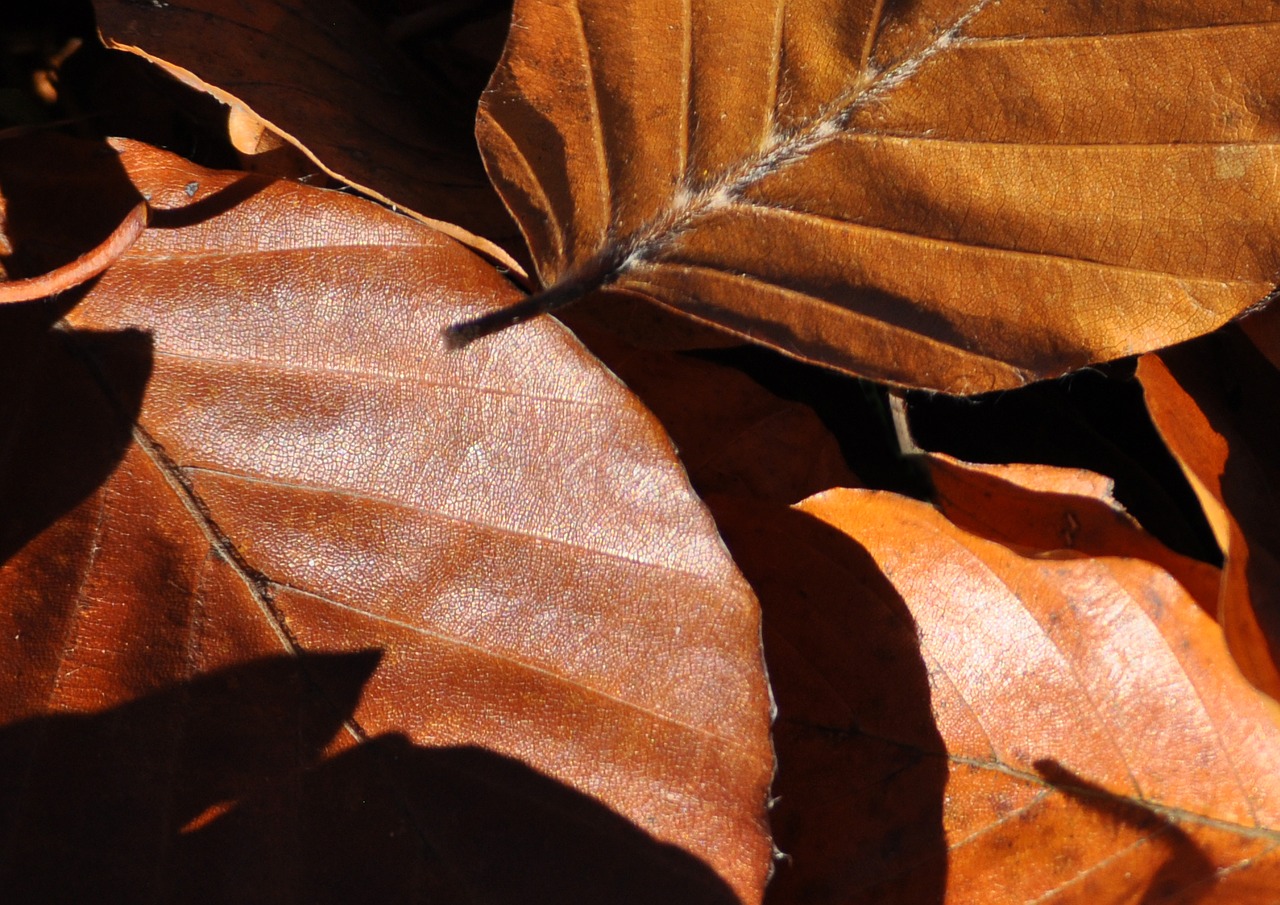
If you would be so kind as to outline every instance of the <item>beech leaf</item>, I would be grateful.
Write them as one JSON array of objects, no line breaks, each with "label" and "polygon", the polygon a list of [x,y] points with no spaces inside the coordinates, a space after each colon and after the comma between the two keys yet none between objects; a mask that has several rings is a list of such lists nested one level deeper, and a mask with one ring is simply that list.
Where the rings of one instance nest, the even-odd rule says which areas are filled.
[{"label": "beech leaf", "polygon": [[[545,294],[522,313],[562,304],[601,286],[633,292],[794,356],[895,384],[969,393],[1004,388],[1204,334],[1269,294],[1280,271],[1280,72],[1270,62],[1280,50],[1280,8],[1268,0],[1215,0],[1155,4],[971,0],[723,3],[701,0],[517,0],[507,47],[482,102],[477,129],[487,168],[529,243]],[[501,322],[458,327],[464,340]]]},{"label": "beech leaf", "polygon": [[[58,211],[67,223],[109,221],[139,192],[149,197],[153,224],[50,332],[51,307],[10,306],[13,329],[5,330],[5,557],[0,576],[1,701],[17,805],[3,810],[10,863],[26,882],[102,892],[139,873],[187,901],[614,901],[635,894],[665,901],[759,901],[770,856],[763,811],[772,765],[757,606],[652,416],[562,328],[551,321],[469,356],[448,355],[437,340],[444,323],[518,298],[518,292],[478,256],[434,230],[359,198],[241,174],[209,171],[135,142],[73,150],[50,138],[4,155],[5,227],[17,248],[38,245],[34,224]],[[72,859],[59,864],[43,813],[74,819],[74,799],[52,777],[85,757],[75,738],[114,738],[86,768],[120,798],[89,818],[138,812],[123,843],[109,823],[78,829]],[[311,683],[305,709],[265,718],[242,686],[275,671]],[[229,753],[239,732],[280,754],[258,731],[278,724],[288,782],[276,761]],[[201,677],[215,672],[229,713],[197,723],[182,701],[211,698]],[[339,850],[344,819],[372,862]]]},{"label": "beech leaf", "polygon": [[1223,578],[1213,612],[1221,624],[1232,651],[1246,677],[1272,696],[1280,699],[1280,526],[1275,518],[1280,505],[1275,462],[1280,454],[1277,401],[1280,396],[1280,373],[1238,329],[1230,327],[1211,336],[1140,359],[1137,371],[1153,421],[1198,496],[1224,556]]},{"label": "beech leaf", "polygon": [[511,266],[510,256],[489,240],[506,240],[514,232],[477,159],[471,132],[471,108],[454,100],[448,90],[415,70],[368,20],[364,11],[344,0],[245,0],[232,4],[202,0],[173,0],[155,5],[124,0],[93,0],[100,31],[108,47],[134,53],[200,91],[208,92],[231,108],[232,138],[251,122],[259,122],[297,146],[325,172],[381,200],[415,213],[433,226]]},{"label": "beech leaf", "polygon": [[[769,902],[942,902],[969,905],[1124,902],[1270,903],[1280,880],[1280,707],[1250,686],[1236,669],[1217,626],[1174,579],[1152,562],[1134,558],[1030,555],[968,533],[925,504],[884,492],[833,489],[786,510],[716,504],[717,517],[736,556],[762,599],[767,657],[778,703],[775,831],[779,847],[791,855],[770,887]],[[995,511],[1031,492],[1010,487],[990,503]]]},{"label": "beech leaf", "polygon": [[1172,551],[1142,529],[1113,496],[1112,479],[1081,469],[1035,464],[978,464],[961,461],[939,453],[928,453],[923,457],[935,492],[933,503],[952,523],[969,532],[1026,553],[1075,553],[1088,556],[1119,556],[1148,560],[1174,576],[1209,615],[1215,616],[1222,577],[1218,568]]}]

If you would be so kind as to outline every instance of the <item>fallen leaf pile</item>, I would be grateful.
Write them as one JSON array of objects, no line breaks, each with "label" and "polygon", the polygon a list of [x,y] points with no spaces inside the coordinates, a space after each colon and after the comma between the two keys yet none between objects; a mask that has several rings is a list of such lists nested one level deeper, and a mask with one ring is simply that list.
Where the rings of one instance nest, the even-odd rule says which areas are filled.
[{"label": "fallen leaf pile", "polygon": [[[1266,304],[1280,274],[1280,8],[1268,0],[1179,0],[1162,4],[972,0],[817,2],[677,0],[400,0],[369,10],[345,0],[87,0],[70,14],[11,14],[0,142],[0,887],[5,901],[864,904],[1257,903],[1280,902],[1280,417],[1280,328]],[[1036,392],[1026,384],[1082,370],[1132,406],[1090,443],[1055,434],[1061,457],[955,458],[978,414]],[[913,441],[939,396],[993,392],[959,405],[960,428],[929,452]]]}]

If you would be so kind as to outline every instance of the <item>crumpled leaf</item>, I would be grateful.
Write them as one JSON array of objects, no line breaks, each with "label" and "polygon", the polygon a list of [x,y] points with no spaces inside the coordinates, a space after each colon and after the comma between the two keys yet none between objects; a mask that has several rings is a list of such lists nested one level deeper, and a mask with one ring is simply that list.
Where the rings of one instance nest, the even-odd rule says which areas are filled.
[{"label": "crumpled leaf", "polygon": [[1224,555],[1223,578],[1215,611],[1234,656],[1247,678],[1269,694],[1280,699],[1280,528],[1275,517],[1280,510],[1280,487],[1275,464],[1280,456],[1277,401],[1280,396],[1280,373],[1240,331],[1230,328],[1213,335],[1139,360],[1138,371],[1152,419],[1195,490]]},{"label": "crumpled leaf", "polygon": [[447,91],[410,66],[365,17],[365,13],[345,0],[245,0],[232,4],[208,0],[175,0],[155,5],[122,0],[94,0],[100,32],[108,46],[140,55],[191,86],[210,93],[232,108],[232,125],[241,132],[255,120],[292,142],[327,173],[379,199],[416,214],[431,225],[511,266],[511,257],[495,245],[514,231],[480,168],[471,134],[471,110],[454,102]]},{"label": "crumpled leaf", "polygon": [[548,297],[564,300],[602,286],[632,291],[800,358],[895,383],[967,394],[1007,387],[1207,333],[1269,293],[1280,265],[1280,147],[1273,142],[1280,108],[1280,8],[1268,0],[1218,0],[1157,4],[966,0],[720,4],[709,0],[518,0],[505,54],[483,100],[477,130],[488,170],[524,232]]},{"label": "crumpled leaf", "polygon": [[[633,895],[665,901],[758,901],[770,857],[762,810],[772,767],[756,605],[652,417],[562,328],[550,322],[467,355],[447,355],[437,338],[444,323],[508,301],[519,293],[472,252],[420,224],[348,195],[206,169],[133,142],[68,152],[51,138],[0,160],[6,232],[15,248],[37,252],[50,236],[66,256],[143,192],[154,210],[151,229],[89,289],[52,306],[11,306],[4,361],[3,567],[0,571],[0,699],[11,765],[2,869],[24,888],[94,890],[110,899],[128,879],[179,892],[183,901],[610,901]],[[53,777],[70,764],[104,781],[109,808],[88,807],[86,820],[138,812],[123,841],[111,822],[77,828],[69,861],[41,814],[74,812]],[[275,672],[309,683],[305,711],[264,716],[250,693]],[[264,763],[237,748],[265,726],[279,732]],[[199,684],[216,669],[227,695]],[[114,741],[87,754],[80,744],[96,737]],[[74,305],[62,327],[46,329],[58,311]],[[344,819],[353,848],[338,856]],[[210,703],[189,717],[191,696]]]},{"label": "crumpled leaf", "polygon": [[778,703],[775,831],[779,848],[791,854],[769,888],[769,902],[988,903],[1269,903],[1280,880],[1280,708],[1249,685],[1235,668],[1218,628],[1172,577],[1150,562],[1134,558],[1027,556],[959,529],[928,505],[883,492],[836,489],[806,500],[790,513],[717,511],[720,525],[763,603],[767,657]]}]

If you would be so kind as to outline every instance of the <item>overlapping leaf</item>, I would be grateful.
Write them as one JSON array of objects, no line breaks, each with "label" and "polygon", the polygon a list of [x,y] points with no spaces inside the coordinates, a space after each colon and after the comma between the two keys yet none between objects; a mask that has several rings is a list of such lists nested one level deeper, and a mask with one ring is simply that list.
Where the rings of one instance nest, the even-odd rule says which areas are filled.
[{"label": "overlapping leaf", "polygon": [[543,284],[569,296],[604,285],[636,292],[796,356],[883,380],[962,393],[994,390],[1206,333],[1270,292],[1280,269],[1280,145],[1280,74],[1269,62],[1280,48],[1280,9],[1265,0],[1153,4],[963,0],[721,3],[716,0],[519,0],[506,51],[483,101],[477,129],[489,172],[522,226]]},{"label": "overlapping leaf", "polygon": [[1280,450],[1276,401],[1280,391],[1280,374],[1237,329],[1229,328],[1221,333],[1139,360],[1138,372],[1153,420],[1196,491],[1225,557],[1224,576],[1214,610],[1245,676],[1274,697],[1280,697],[1280,526],[1276,523],[1280,497],[1275,466]]},{"label": "overlapping leaf", "polygon": [[107,45],[136,53],[198,89],[209,92],[232,107],[232,125],[257,120],[293,142],[327,172],[377,197],[431,219],[434,226],[499,258],[507,257],[486,240],[506,240],[513,231],[476,160],[469,107],[407,64],[360,10],[345,0],[300,3],[295,0],[254,0],[232,4],[199,0],[142,5],[121,0],[95,0],[98,23]]},{"label": "overlapping leaf", "polygon": [[[47,331],[51,308],[7,309],[4,407],[3,715],[5,887],[113,899],[131,882],[172,890],[185,901],[409,901],[605,901],[636,893],[671,901],[758,900],[769,859],[762,814],[771,763],[756,606],[652,417],[560,327],[549,323],[465,356],[444,354],[438,332],[449,321],[510,300],[517,292],[471,252],[412,221],[350,196],[195,167],[162,152],[129,143],[67,154],[59,143],[7,151],[1,173],[7,238],[40,267],[90,245],[143,192],[156,213],[134,249],[86,291],[61,328]],[[310,691],[273,693],[273,682],[300,682]],[[108,807],[83,807],[89,784]]]},{"label": "overlapping leaf", "polygon": [[924,459],[935,491],[934,504],[956,527],[1024,552],[1136,558],[1150,561],[1180,581],[1186,590],[1211,616],[1216,614],[1222,572],[1213,566],[1175,553],[1143,530],[1113,497],[1113,480],[1087,470],[1028,464],[988,465],[963,462],[939,453],[928,453]]},{"label": "overlapping leaf", "polygon": [[[811,498],[792,511],[765,516],[739,506],[716,508],[723,530],[763,602],[766,646],[778,701],[775,832],[780,846],[792,855],[769,888],[771,902],[965,903],[1270,903],[1280,876],[1280,711],[1237,672],[1216,625],[1166,572],[1139,558],[1028,555],[960,530],[928,506],[892,494],[842,489]],[[1030,492],[1011,486],[991,499],[991,518],[1010,501],[1016,511]]]}]

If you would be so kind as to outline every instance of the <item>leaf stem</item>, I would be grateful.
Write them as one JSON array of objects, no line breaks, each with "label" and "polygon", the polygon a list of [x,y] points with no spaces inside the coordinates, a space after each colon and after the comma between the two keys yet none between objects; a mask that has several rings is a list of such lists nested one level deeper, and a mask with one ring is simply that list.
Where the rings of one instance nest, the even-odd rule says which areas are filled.
[{"label": "leaf stem", "polygon": [[616,253],[598,255],[581,268],[567,274],[555,284],[516,303],[487,313],[478,317],[452,324],[443,331],[447,348],[459,349],[478,339],[541,315],[564,308],[618,279],[625,267],[624,256]]}]

